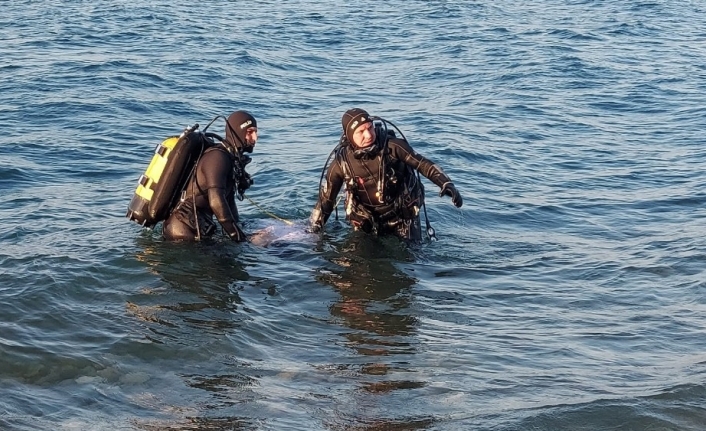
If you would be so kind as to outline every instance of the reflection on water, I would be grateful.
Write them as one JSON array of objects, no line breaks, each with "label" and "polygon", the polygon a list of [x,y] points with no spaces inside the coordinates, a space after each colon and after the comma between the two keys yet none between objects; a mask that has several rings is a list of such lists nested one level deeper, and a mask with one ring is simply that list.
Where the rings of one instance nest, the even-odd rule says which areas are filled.
[{"label": "reflection on water", "polygon": [[[253,401],[252,388],[258,385],[248,362],[235,358],[230,337],[249,319],[239,293],[251,279],[238,255],[238,245],[215,242],[193,243],[171,243],[148,240],[144,242],[136,258],[162,281],[149,286],[141,286],[137,292],[126,304],[127,313],[137,319],[145,328],[144,339],[138,346],[132,345],[133,354],[147,361],[172,361],[174,374],[169,376],[157,376],[151,387],[153,396],[145,397],[145,392],[135,393],[130,401],[149,410],[162,412],[165,419],[134,420],[134,426],[144,430],[220,430],[224,429],[243,430],[257,429],[257,420],[236,413],[239,405]],[[174,388],[177,379],[187,388],[171,391],[165,388]],[[193,367],[195,363],[204,366]]]},{"label": "reflection on water", "polygon": [[[355,235],[338,252],[326,257],[334,266],[330,269],[321,271],[319,281],[333,286],[340,295],[340,299],[330,306],[330,313],[348,327],[354,330],[344,334],[349,341],[348,345],[362,355],[371,356],[379,356],[403,353],[413,353],[413,349],[408,339],[414,332],[416,319],[409,314],[409,308],[412,297],[411,287],[417,282],[394,266],[397,257],[390,258],[384,249],[400,245],[364,236]],[[408,257],[404,249],[391,248],[403,258]]]},{"label": "reflection on water", "polygon": [[399,405],[400,401],[414,396],[414,390],[423,390],[427,384],[409,364],[414,362],[410,356],[417,353],[419,341],[416,337],[418,319],[412,315],[413,288],[418,281],[399,269],[397,264],[415,260],[412,251],[395,238],[377,238],[353,232],[336,250],[323,253],[329,265],[320,270],[316,280],[333,287],[341,297],[329,306],[329,311],[334,321],[348,328],[342,335],[346,340],[346,346],[356,355],[345,358],[346,363],[332,365],[333,368],[353,370],[358,377],[354,391],[351,395],[352,405],[341,407],[338,419],[327,424],[332,429],[391,430],[425,429],[437,420],[432,417],[409,417],[407,408],[403,417],[394,411],[387,411],[386,405]]},{"label": "reflection on water", "polygon": [[249,277],[243,266],[227,248],[217,243],[187,244],[156,242],[149,242],[136,256],[137,260],[147,265],[152,273],[159,276],[164,283],[158,286],[142,287],[139,295],[127,303],[126,307],[128,312],[144,322],[155,323],[159,326],[147,326],[156,333],[164,334],[164,329],[184,327],[188,330],[195,329],[217,334],[236,328],[240,320],[237,310],[243,304],[237,290],[242,289],[242,282],[248,281]]}]

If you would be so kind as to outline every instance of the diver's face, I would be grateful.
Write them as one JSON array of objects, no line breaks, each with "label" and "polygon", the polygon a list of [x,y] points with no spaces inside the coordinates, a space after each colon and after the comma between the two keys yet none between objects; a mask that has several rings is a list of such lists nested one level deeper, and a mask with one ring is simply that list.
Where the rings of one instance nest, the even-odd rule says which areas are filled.
[{"label": "diver's face", "polygon": [[369,122],[361,125],[356,128],[352,136],[353,143],[356,147],[361,148],[365,148],[370,146],[375,142],[376,136],[373,123]]},{"label": "diver's face", "polygon": [[248,146],[253,146],[256,144],[258,137],[257,127],[250,127],[246,130],[245,137],[245,144]]}]

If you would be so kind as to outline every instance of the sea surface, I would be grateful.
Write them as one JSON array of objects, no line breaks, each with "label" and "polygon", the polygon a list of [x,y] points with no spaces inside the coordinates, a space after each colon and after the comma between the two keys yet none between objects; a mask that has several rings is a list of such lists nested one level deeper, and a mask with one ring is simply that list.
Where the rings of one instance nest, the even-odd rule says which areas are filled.
[{"label": "sea surface", "polygon": [[[704,1],[648,0],[340,1],[9,1],[2,2],[0,18],[0,405],[0,430],[246,430],[703,431],[706,427],[706,8]],[[439,239],[415,245],[359,234],[333,215],[323,235],[306,234],[306,221],[316,200],[321,171],[340,134],[340,115],[357,106],[396,123],[416,150],[442,166],[465,198],[459,210],[425,178],[428,218]],[[245,231],[258,241],[239,245],[221,238],[198,244],[175,244],[125,218],[127,206],[157,144],[196,122],[202,126],[239,108],[257,116],[260,135],[249,170],[256,182],[239,205]],[[222,117],[208,130],[223,134]]]}]

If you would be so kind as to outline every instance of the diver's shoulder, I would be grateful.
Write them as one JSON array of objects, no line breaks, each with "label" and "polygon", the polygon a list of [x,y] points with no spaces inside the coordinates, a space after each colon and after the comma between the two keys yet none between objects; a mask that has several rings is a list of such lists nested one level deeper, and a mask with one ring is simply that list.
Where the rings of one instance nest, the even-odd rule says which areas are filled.
[{"label": "diver's shoulder", "polygon": [[387,141],[387,146],[394,150],[400,149],[408,152],[413,150],[410,144],[404,139],[396,137],[390,137]]}]

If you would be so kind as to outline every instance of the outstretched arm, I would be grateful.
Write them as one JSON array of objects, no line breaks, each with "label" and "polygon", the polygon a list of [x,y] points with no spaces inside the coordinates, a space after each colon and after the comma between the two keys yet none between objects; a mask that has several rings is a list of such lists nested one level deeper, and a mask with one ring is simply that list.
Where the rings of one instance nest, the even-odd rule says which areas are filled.
[{"label": "outstretched arm", "polygon": [[403,162],[419,172],[435,184],[441,189],[440,196],[446,195],[451,197],[453,204],[457,207],[461,207],[463,203],[463,199],[451,180],[443,171],[439,166],[423,156],[415,152],[409,144],[405,140],[399,139],[390,139],[388,143],[392,156]]}]

